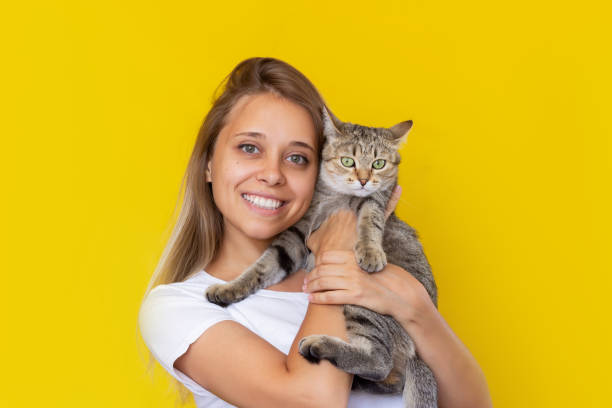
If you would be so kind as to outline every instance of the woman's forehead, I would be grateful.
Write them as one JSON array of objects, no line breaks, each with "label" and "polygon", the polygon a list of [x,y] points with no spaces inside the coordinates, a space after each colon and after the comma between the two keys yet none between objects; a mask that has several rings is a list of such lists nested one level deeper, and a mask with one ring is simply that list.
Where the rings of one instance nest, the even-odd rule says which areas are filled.
[{"label": "woman's forehead", "polygon": [[311,145],[315,150],[317,146],[317,139],[313,122],[309,112],[303,107],[287,99],[271,93],[246,95],[238,100],[228,115],[226,130],[229,138],[238,133],[253,132],[271,138],[286,138]]}]

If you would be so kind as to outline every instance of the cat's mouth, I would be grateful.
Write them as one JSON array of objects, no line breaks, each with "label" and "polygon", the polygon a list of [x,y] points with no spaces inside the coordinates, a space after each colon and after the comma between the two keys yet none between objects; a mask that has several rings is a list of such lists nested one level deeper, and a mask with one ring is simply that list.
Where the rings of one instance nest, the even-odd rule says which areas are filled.
[{"label": "cat's mouth", "polygon": [[364,187],[360,187],[358,188],[352,188],[351,190],[353,195],[357,196],[361,196],[361,197],[371,195],[374,191],[375,190],[367,189]]},{"label": "cat's mouth", "polygon": [[254,206],[262,209],[271,210],[275,210],[285,205],[287,201],[278,200],[273,198],[265,197],[260,196],[246,193],[242,193],[240,196]]},{"label": "cat's mouth", "polygon": [[369,195],[373,193],[378,189],[369,183],[362,185],[358,182],[354,182],[349,187],[352,193],[353,194],[357,196],[365,196]]}]

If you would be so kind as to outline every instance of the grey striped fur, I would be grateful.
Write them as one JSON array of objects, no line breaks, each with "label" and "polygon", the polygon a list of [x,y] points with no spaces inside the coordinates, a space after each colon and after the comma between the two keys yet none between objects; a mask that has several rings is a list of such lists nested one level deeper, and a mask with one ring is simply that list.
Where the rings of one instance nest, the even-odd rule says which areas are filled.
[{"label": "grey striped fur", "polygon": [[[303,218],[280,235],[258,260],[233,281],[208,287],[206,295],[209,301],[224,306],[241,300],[260,289],[276,284],[291,274],[303,268],[310,272],[313,266],[312,256],[306,246],[307,237],[335,211],[346,207],[357,214],[357,242],[354,249],[357,261],[361,268],[371,273],[379,271],[389,262],[405,269],[421,282],[437,308],[437,288],[428,262],[415,230],[392,213],[385,223],[384,214],[387,203],[397,182],[397,173],[400,160],[398,149],[410,130],[413,121],[402,122],[390,128],[373,128],[341,121],[325,108],[323,114],[326,140],[322,150],[322,162],[311,206]],[[437,407],[437,384],[432,372],[416,353],[415,345],[401,325],[389,315],[382,315],[357,305],[344,305],[344,311],[349,342],[328,335],[311,335],[299,340],[299,352],[310,361],[316,363],[325,358],[339,368],[354,375],[352,388],[375,393],[402,394],[406,407],[431,408]],[[377,171],[371,165],[377,158],[386,160],[385,166]],[[341,163],[341,157],[351,157],[356,165],[347,167]]]}]

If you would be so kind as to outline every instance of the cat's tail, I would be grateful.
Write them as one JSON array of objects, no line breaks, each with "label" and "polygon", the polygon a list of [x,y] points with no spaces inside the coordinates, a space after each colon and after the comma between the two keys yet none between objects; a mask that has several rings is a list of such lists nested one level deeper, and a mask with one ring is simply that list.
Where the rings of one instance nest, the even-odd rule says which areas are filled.
[{"label": "cat's tail", "polygon": [[403,393],[403,399],[405,407],[414,408],[437,408],[437,384],[435,377],[430,369],[417,355],[408,359],[406,371],[405,383]]}]

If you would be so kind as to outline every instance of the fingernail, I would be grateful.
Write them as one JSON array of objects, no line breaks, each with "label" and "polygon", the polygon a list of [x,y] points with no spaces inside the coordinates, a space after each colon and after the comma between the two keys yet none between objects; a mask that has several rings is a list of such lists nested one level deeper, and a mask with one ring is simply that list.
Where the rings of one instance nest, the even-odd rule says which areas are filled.
[{"label": "fingernail", "polygon": [[401,186],[399,185],[397,185],[395,191],[397,192],[395,193],[400,193],[401,191]]}]

